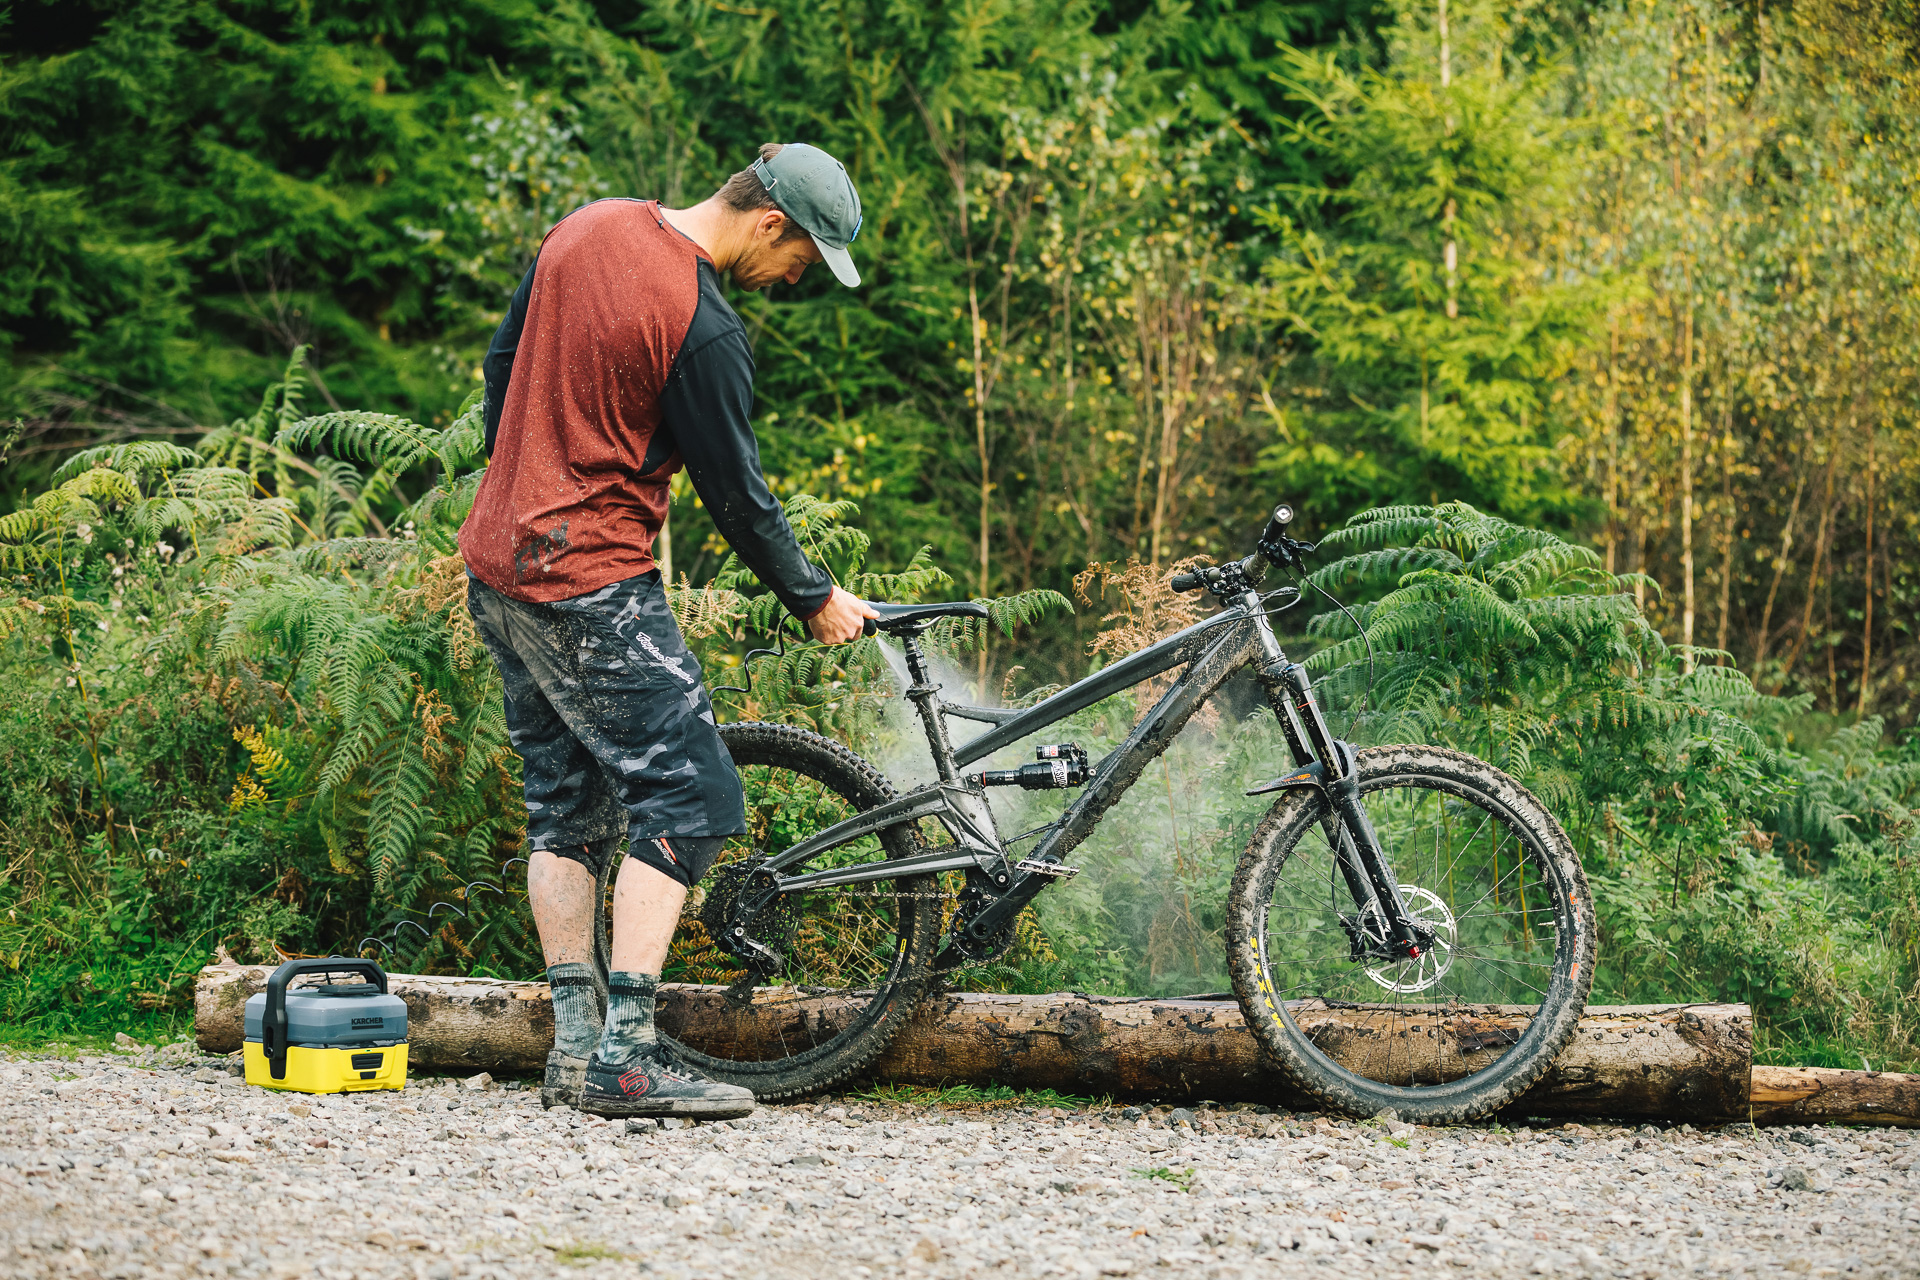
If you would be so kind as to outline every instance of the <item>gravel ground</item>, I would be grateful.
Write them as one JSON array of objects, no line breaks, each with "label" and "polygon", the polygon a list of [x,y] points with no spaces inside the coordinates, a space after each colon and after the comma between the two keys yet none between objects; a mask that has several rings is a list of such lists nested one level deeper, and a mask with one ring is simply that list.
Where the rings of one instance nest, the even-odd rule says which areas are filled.
[{"label": "gravel ground", "polygon": [[886,1276],[1401,1275],[1920,1275],[1920,1141],[1906,1131],[1582,1127],[1432,1129],[1240,1110],[956,1110],[832,1100],[763,1109],[748,1121],[636,1131],[562,1110],[546,1113],[526,1089],[422,1078],[403,1092],[311,1098],[244,1087],[221,1060],[196,1059],[181,1045],[166,1052],[72,1061],[0,1059],[0,1277],[178,1275],[502,1280],[553,1274],[854,1280]]}]

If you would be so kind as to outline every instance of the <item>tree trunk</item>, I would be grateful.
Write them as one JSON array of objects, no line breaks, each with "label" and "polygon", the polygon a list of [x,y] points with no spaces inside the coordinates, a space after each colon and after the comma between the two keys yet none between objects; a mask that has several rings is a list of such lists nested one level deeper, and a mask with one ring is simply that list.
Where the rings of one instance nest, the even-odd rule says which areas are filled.
[{"label": "tree trunk", "polygon": [[1694,666],[1693,652],[1696,611],[1695,573],[1693,541],[1694,478],[1693,473],[1693,318],[1689,272],[1682,342],[1682,370],[1680,386],[1681,450],[1681,544],[1683,591],[1683,612],[1681,634],[1683,672],[1691,672]]},{"label": "tree trunk", "polygon": [[1721,559],[1716,646],[1722,653],[1717,663],[1724,666],[1730,662],[1730,600],[1735,538],[1735,527],[1738,513],[1732,481],[1733,440],[1731,426],[1731,397],[1729,393],[1723,398],[1721,451],[1723,512],[1720,523]]},{"label": "tree trunk", "polygon": [[[1232,999],[1144,1000],[1070,995],[993,995],[952,993],[928,1001],[870,1070],[875,1077],[907,1083],[992,1083],[1097,1095],[1253,1100],[1294,1107],[1311,1105],[1261,1053]],[[1751,1049],[1750,1015],[1744,1005],[1592,1007],[1554,1069],[1513,1108],[1518,1114],[1653,1117],[1709,1122],[1746,1117]],[[553,1038],[550,998],[546,983],[393,974],[389,986],[409,1004],[410,1064],[420,1071],[526,1073],[540,1069]],[[202,970],[196,988],[196,1031],[201,1049],[229,1053],[242,1044],[244,1000],[264,988],[270,969],[252,966],[212,966]],[[1301,1008],[1296,1015],[1337,1060],[1356,1066],[1383,1049],[1378,1032],[1352,1011]],[[701,1029],[727,1021],[720,988],[670,985],[661,990],[661,1028],[698,1048]],[[1504,1042],[1518,1024],[1510,1014],[1493,1011],[1463,1030],[1431,1022],[1427,1044],[1446,1042],[1451,1056]],[[727,1029],[736,1052],[741,1030],[777,1035],[779,1023],[765,1007]],[[1406,1051],[1401,1040],[1394,1049],[1396,1063]]]},{"label": "tree trunk", "polygon": [[1617,312],[1612,312],[1609,319],[1609,348],[1604,416],[1607,434],[1607,457],[1605,491],[1607,518],[1605,537],[1605,570],[1610,575],[1619,571],[1618,547],[1623,529],[1619,501],[1619,473],[1620,431],[1618,390],[1619,323]]},{"label": "tree trunk", "polygon": [[1865,517],[1866,530],[1863,579],[1864,587],[1864,614],[1862,626],[1862,655],[1856,714],[1863,717],[1867,714],[1870,703],[1870,692],[1874,611],[1874,584],[1873,580],[1875,516],[1875,497],[1877,427],[1869,436],[1867,463]]},{"label": "tree trunk", "polygon": [[1805,488],[1806,473],[1803,467],[1796,469],[1796,485],[1783,527],[1781,546],[1774,563],[1774,574],[1763,610],[1753,663],[1752,678],[1757,686],[1762,677],[1762,670],[1768,651],[1771,618],[1778,592],[1790,562],[1794,529]]},{"label": "tree trunk", "polygon": [[[1442,261],[1446,290],[1444,305],[1445,314],[1450,319],[1458,319],[1457,276],[1458,247],[1455,232],[1457,205],[1455,199],[1449,197],[1443,208],[1442,219],[1444,242]],[[1449,94],[1452,80],[1449,20],[1447,0],[1438,0],[1439,67],[1440,85],[1443,94]],[[1443,122],[1445,132],[1450,136],[1455,126],[1449,103]]]},{"label": "tree trunk", "polygon": [[1785,688],[1801,654],[1811,640],[1811,623],[1823,567],[1828,551],[1834,504],[1834,473],[1838,455],[1837,450],[1830,457],[1825,476],[1823,507],[1816,534],[1816,543],[1810,566],[1803,612],[1793,645],[1783,662],[1779,680],[1773,689],[1776,693]]}]

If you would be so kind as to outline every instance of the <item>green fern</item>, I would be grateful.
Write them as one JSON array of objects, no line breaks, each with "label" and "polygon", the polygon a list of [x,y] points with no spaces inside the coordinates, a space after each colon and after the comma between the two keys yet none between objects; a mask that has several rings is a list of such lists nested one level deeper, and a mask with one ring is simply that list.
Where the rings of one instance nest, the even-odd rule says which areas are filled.
[{"label": "green fern", "polygon": [[1773,754],[1735,711],[1756,696],[1746,677],[1732,667],[1685,669],[1634,601],[1632,577],[1606,573],[1591,549],[1480,512],[1461,502],[1431,507],[1404,506],[1363,513],[1322,540],[1321,547],[1348,553],[1308,579],[1331,594],[1358,594],[1351,612],[1323,611],[1310,621],[1307,632],[1325,645],[1308,659],[1325,703],[1353,715],[1351,733],[1372,741],[1427,740],[1458,746],[1508,769],[1572,807],[1644,775],[1648,756],[1623,768],[1624,744],[1660,743],[1651,762],[1740,757],[1765,769]]},{"label": "green fern", "polygon": [[[750,661],[753,714],[800,720],[822,729],[848,729],[866,705],[889,690],[884,664],[873,639],[832,646],[806,644],[806,632],[739,560],[730,553],[709,589],[726,597],[713,600],[708,607],[737,612],[744,632],[741,642],[759,648],[784,640],[785,652],[764,654]],[[863,531],[844,522],[859,511],[852,501],[829,502],[804,493],[788,499],[783,508],[802,545],[816,562],[827,565],[842,585],[860,598],[891,603],[918,603],[950,585],[953,579],[933,562],[931,548],[922,547],[902,569],[892,572],[869,570],[864,563],[872,541]],[[936,649],[955,653],[979,646],[991,625],[1011,636],[1016,628],[1059,608],[1072,612],[1067,598],[1051,590],[1034,590],[983,601],[991,611],[988,619],[943,619],[930,630],[926,640]],[[693,600],[682,595],[675,614],[692,613]]]}]

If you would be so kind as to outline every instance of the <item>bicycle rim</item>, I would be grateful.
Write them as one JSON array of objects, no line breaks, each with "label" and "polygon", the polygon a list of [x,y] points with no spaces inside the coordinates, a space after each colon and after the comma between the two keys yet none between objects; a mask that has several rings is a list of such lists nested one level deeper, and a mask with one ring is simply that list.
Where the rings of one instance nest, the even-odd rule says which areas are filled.
[{"label": "bicycle rim", "polygon": [[1432,936],[1419,959],[1392,958],[1377,913],[1356,906],[1333,855],[1326,800],[1314,795],[1286,824],[1291,845],[1275,849],[1252,944],[1259,964],[1261,992],[1312,1076],[1344,1084],[1366,1106],[1467,1100],[1468,1110],[1487,1110],[1505,1100],[1504,1083],[1532,1082],[1573,1026],[1566,1007],[1583,999],[1578,872],[1558,828],[1466,775],[1481,771],[1529,800],[1516,783],[1479,762],[1457,758],[1475,768],[1363,770],[1362,799],[1409,911]]}]

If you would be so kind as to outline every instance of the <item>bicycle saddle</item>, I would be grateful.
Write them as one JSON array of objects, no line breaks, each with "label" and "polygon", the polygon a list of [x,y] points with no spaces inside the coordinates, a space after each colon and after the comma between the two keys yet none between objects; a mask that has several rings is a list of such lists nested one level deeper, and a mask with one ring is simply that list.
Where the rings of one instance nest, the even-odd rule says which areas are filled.
[{"label": "bicycle saddle", "polygon": [[991,615],[986,605],[970,601],[918,604],[891,604],[868,602],[879,616],[871,621],[875,629],[894,634],[919,631],[941,617],[966,617],[987,618]]}]

